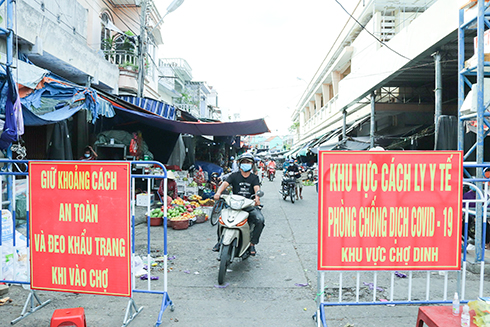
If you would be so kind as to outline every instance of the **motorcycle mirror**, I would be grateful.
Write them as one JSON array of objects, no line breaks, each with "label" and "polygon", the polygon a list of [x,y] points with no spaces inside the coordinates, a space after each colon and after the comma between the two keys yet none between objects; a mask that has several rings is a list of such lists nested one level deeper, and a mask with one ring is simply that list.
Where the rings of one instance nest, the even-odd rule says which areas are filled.
[{"label": "motorcycle mirror", "polygon": [[259,190],[256,194],[256,196],[263,197],[264,196],[264,192],[261,190]]}]

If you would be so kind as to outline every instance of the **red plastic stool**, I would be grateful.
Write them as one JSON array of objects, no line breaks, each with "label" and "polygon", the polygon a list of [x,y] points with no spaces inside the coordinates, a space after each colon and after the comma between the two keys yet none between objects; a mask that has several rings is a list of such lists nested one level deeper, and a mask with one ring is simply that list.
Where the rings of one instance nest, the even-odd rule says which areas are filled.
[{"label": "red plastic stool", "polygon": [[50,327],[73,326],[82,327],[86,327],[86,323],[84,311],[84,308],[78,307],[79,308],[58,309],[54,311],[51,321]]}]

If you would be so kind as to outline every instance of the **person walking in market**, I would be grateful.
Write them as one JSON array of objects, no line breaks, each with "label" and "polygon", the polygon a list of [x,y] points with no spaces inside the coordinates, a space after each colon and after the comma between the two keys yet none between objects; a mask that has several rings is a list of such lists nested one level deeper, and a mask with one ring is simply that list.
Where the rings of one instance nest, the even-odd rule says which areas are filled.
[{"label": "person walking in market", "polygon": [[[254,156],[248,153],[245,153],[238,158],[239,171],[231,174],[220,186],[214,197],[215,200],[219,200],[222,193],[229,185],[231,185],[233,194],[237,194],[250,199],[255,194],[260,190],[260,184],[258,176],[252,173],[252,171],[254,164]],[[260,236],[265,225],[265,220],[261,211],[258,207],[260,204],[260,197],[255,196],[255,207],[248,209],[249,215],[248,221],[254,226],[251,237],[250,255],[255,256],[256,254],[256,250],[255,246],[259,243]],[[220,244],[218,239],[218,243],[213,247],[213,251],[218,252]]]},{"label": "person walking in market", "polygon": [[234,157],[232,156],[230,159],[231,163],[231,167],[230,167],[232,172],[238,172],[239,170],[238,165]]}]

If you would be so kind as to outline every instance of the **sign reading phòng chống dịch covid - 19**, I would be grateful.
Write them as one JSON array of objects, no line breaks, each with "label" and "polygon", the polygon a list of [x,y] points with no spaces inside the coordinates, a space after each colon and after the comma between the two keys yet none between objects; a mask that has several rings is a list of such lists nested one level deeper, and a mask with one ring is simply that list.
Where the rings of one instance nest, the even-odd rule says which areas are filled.
[{"label": "sign reading ph\u00f2ng ch\u1ed1ng d\u1ecbch covid - 19", "polygon": [[321,151],[319,155],[319,189],[318,270],[460,270],[461,242],[462,177],[462,153],[458,151]]},{"label": "sign reading ph\u00f2ng ch\u1ed1ng d\u1ecbch covid - 19", "polygon": [[29,162],[30,218],[30,236],[31,288],[36,289],[131,297],[130,260],[130,229],[129,216],[130,164],[122,162],[68,162]]}]

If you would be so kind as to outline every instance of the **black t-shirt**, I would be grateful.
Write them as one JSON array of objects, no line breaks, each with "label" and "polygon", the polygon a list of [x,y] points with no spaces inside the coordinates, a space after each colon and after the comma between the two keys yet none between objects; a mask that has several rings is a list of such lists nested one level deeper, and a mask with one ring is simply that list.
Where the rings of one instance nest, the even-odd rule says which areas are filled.
[{"label": "black t-shirt", "polygon": [[299,178],[301,176],[298,165],[297,165],[293,163],[288,166],[287,171],[292,171],[296,173],[295,176],[297,178]]},{"label": "black t-shirt", "polygon": [[231,174],[226,180],[232,187],[233,194],[241,195],[247,198],[251,198],[252,195],[255,194],[254,186],[260,185],[258,176],[252,173],[246,178],[242,175],[240,171]]}]

